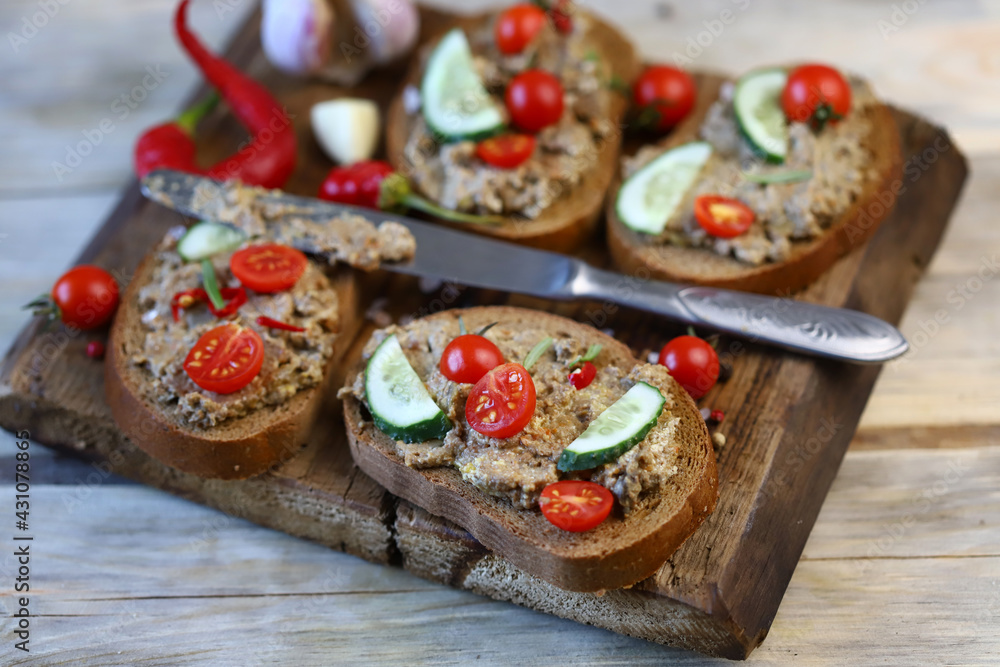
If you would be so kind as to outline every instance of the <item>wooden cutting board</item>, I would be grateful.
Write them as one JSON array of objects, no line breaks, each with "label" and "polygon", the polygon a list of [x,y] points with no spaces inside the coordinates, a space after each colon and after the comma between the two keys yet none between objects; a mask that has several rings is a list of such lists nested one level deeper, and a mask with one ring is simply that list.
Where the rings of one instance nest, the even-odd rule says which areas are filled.
[{"label": "wooden cutting board", "polygon": [[[718,429],[728,440],[719,453],[720,497],[716,512],[656,575],[628,590],[609,591],[602,596],[564,592],[521,572],[481,546],[463,530],[388,494],[352,464],[340,422],[338,405],[332,395],[310,439],[295,458],[266,476],[242,482],[206,481],[168,468],[147,457],[117,431],[104,402],[102,367],[84,356],[85,338],[58,327],[45,330],[37,321],[22,332],[0,365],[0,425],[10,430],[28,429],[39,442],[98,461],[106,469],[270,527],[380,563],[399,565],[423,577],[627,634],[730,658],[744,658],[763,640],[880,369],[852,366],[784,354],[749,344],[722,348],[734,374],[701,401],[701,405],[724,410],[727,418]],[[856,308],[897,323],[917,280],[935,250],[966,177],[966,162],[944,131],[900,110],[896,114],[907,162],[894,214],[867,245],[858,249],[797,298],[829,305]],[[414,279],[376,275],[367,281],[368,296],[392,295],[382,308],[395,317],[466,305],[507,303],[549,310],[613,330],[641,356],[681,330],[675,323],[649,315],[600,303],[562,304],[448,285],[421,290]],[[276,74],[259,50],[258,19],[253,16],[229,49],[229,58],[271,88],[293,113],[300,140],[300,165],[287,190],[313,195],[330,165],[311,138],[307,113],[312,103],[347,93],[387,102],[403,71],[383,72],[350,92],[326,84],[300,82]],[[104,265],[125,282],[143,255],[180,217],[142,199],[134,184],[78,260]],[[200,140],[206,162],[232,152],[246,136],[232,118],[221,110],[201,125]],[[425,10],[424,35],[439,29],[448,17]],[[606,254],[598,241],[583,252],[591,262],[607,263]],[[368,322],[355,344],[354,355],[374,324]]]}]

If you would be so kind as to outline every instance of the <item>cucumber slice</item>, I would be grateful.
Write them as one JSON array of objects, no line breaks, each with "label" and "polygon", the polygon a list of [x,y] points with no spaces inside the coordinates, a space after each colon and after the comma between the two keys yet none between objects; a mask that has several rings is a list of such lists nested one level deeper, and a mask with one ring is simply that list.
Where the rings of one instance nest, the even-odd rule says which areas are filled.
[{"label": "cucumber slice", "polygon": [[392,334],[382,342],[369,360],[365,372],[365,392],[367,404],[376,426],[384,433],[395,440],[411,443],[443,438],[452,427],[451,422],[434,402],[422,381],[406,358],[396,336]]},{"label": "cucumber slice", "polygon": [[780,101],[781,95],[787,81],[787,71],[780,69],[766,69],[749,73],[738,80],[734,93],[733,102],[736,119],[741,131],[753,149],[764,157],[768,162],[781,163],[785,161],[788,149],[788,125]]},{"label": "cucumber slice", "polygon": [[430,55],[421,85],[422,108],[424,117],[431,131],[447,140],[477,139],[497,133],[504,127],[504,116],[501,108],[486,90],[475,68],[471,51],[465,33],[456,27],[444,36]]},{"label": "cucumber slice", "polygon": [[710,143],[698,141],[681,145],[665,152],[630,176],[619,190],[616,200],[616,212],[618,217],[626,226],[635,231],[655,235],[661,233],[680,205],[686,194],[690,190],[711,154],[712,150]]},{"label": "cucumber slice", "polygon": [[563,451],[557,464],[558,470],[569,471],[590,469],[614,460],[643,440],[656,423],[666,400],[658,389],[644,382],[639,382],[594,420],[582,434]]},{"label": "cucumber slice", "polygon": [[200,261],[218,253],[233,249],[245,240],[246,236],[242,231],[228,225],[209,222],[201,222],[191,227],[178,242],[177,251],[185,261]]}]

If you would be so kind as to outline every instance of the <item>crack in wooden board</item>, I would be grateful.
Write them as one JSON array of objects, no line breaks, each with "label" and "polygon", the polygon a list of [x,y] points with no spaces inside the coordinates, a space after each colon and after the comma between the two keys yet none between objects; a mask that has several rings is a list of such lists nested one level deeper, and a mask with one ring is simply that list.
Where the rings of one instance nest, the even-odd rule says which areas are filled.
[{"label": "crack in wooden board", "polygon": [[[37,323],[24,329],[0,367],[0,424],[9,429],[28,429],[37,440],[84,457],[123,475],[241,517],[381,563],[396,562],[426,578],[650,640],[732,658],[744,658],[764,638],[879,371],[777,353],[749,344],[723,350],[736,367],[732,380],[713,389],[702,403],[725,410],[728,444],[720,451],[720,501],[716,512],[656,575],[629,590],[611,591],[602,596],[565,593],[525,575],[486,550],[464,531],[389,495],[353,465],[349,457],[336,401],[329,399],[311,440],[297,456],[268,475],[244,482],[207,481],[166,468],[141,452],[118,432],[103,401],[103,373],[82,353],[86,342],[59,329],[44,332]],[[966,163],[941,130],[904,112],[896,112],[906,157],[936,150],[936,160],[901,192],[896,211],[869,243],[847,256],[798,298],[825,304],[857,308],[898,323],[915,283],[936,248],[966,178]],[[391,315],[418,315],[445,306],[507,303],[543,309],[613,329],[640,355],[682,329],[655,316],[598,304],[558,304],[491,291],[448,287],[424,294],[412,278],[376,276],[368,292],[392,295]],[[230,48],[229,57],[274,90],[297,119],[301,147],[300,164],[287,189],[297,193],[315,193],[329,165],[308,134],[308,109],[314,102],[347,92],[325,84],[299,82],[277,76],[260,57],[255,17]],[[143,200],[134,184],[79,259],[104,265],[126,280],[142,256],[180,217]],[[203,127],[203,158],[216,159],[230,152],[244,137],[232,119],[217,113]],[[381,73],[350,94],[371,97],[385,106],[401,71]],[[608,260],[599,242],[583,251],[588,260],[603,266]],[[424,33],[438,31],[447,17],[426,12]],[[353,348],[357,355],[368,323]]]}]

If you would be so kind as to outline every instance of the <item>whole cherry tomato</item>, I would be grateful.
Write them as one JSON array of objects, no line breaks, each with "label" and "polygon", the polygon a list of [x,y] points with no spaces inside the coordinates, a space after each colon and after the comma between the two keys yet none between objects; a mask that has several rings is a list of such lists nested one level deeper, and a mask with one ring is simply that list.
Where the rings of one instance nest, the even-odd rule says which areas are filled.
[{"label": "whole cherry tomato", "polygon": [[597,370],[594,364],[589,361],[586,361],[570,373],[568,378],[571,383],[578,391],[590,385],[596,377]]},{"label": "whole cherry tomato", "polygon": [[819,130],[828,122],[835,123],[850,111],[852,95],[850,85],[839,71],[826,65],[818,64],[807,64],[796,68],[790,72],[781,96],[781,103],[787,118],[794,122],[809,122]]},{"label": "whole cherry tomato", "polygon": [[633,102],[639,110],[654,110],[656,116],[654,128],[659,131],[665,131],[674,127],[689,114],[694,106],[696,98],[696,89],[692,77],[685,71],[667,65],[655,65],[646,68],[633,86]]},{"label": "whole cherry tomato", "polygon": [[102,326],[113,316],[119,301],[119,288],[114,278],[106,270],[90,265],[82,265],[70,269],[57,280],[49,297],[44,297],[28,305],[37,313],[57,316],[65,323],[83,330],[93,329]]},{"label": "whole cherry tomato", "polygon": [[536,145],[536,140],[534,136],[525,134],[506,134],[487,139],[478,144],[476,152],[478,157],[489,164],[500,168],[509,169],[515,168],[529,159],[534,152]]},{"label": "whole cherry tomato", "polygon": [[530,421],[536,407],[536,392],[533,380],[528,372],[522,365],[515,363],[508,363],[496,367],[481,378],[470,392],[466,406],[466,418],[471,428],[484,435],[501,439],[511,437],[521,432]]},{"label": "whole cherry tomato", "polygon": [[230,269],[235,277],[246,287],[261,293],[273,293],[292,288],[308,267],[308,259],[301,251],[284,245],[270,243],[250,246],[233,253],[230,262]]},{"label": "whole cherry tomato", "polygon": [[710,235],[721,238],[731,238],[739,236],[747,231],[755,220],[755,214],[753,210],[738,200],[715,195],[701,195],[696,198],[694,204],[694,211],[697,222]]},{"label": "whole cherry tomato", "polygon": [[514,124],[528,132],[537,132],[561,120],[564,108],[564,95],[562,86],[557,77],[547,71],[536,69],[529,69],[515,76],[508,85],[505,97],[506,105]]},{"label": "whole cherry tomato", "polygon": [[263,365],[264,353],[264,344],[259,334],[251,329],[244,328],[234,323],[228,323],[212,329],[203,334],[189,352],[183,363],[183,367],[193,382],[203,389],[221,394],[234,393],[250,383],[259,373]]},{"label": "whole cherry tomato", "polygon": [[494,30],[496,42],[501,53],[508,55],[520,53],[535,37],[544,25],[546,21],[546,14],[540,7],[527,3],[520,3],[512,6],[502,12],[496,20]]},{"label": "whole cherry tomato", "polygon": [[661,350],[658,361],[662,365],[666,366],[671,375],[695,399],[699,399],[713,387],[718,379],[720,367],[717,353],[707,342],[695,336],[683,335],[668,342]]},{"label": "whole cherry tomato", "polygon": [[395,170],[386,161],[368,160],[348,166],[332,168],[320,188],[319,198],[344,204],[367,207],[378,210],[382,183]]},{"label": "whole cherry tomato", "polygon": [[582,532],[592,529],[604,521],[612,509],[614,498],[610,491],[601,485],[590,481],[563,480],[546,486],[541,495],[539,502],[542,513],[550,522],[559,528],[572,532]]},{"label": "whole cherry tomato", "polygon": [[439,366],[441,373],[448,379],[455,382],[475,384],[489,372],[504,362],[503,354],[493,342],[481,335],[473,334],[465,334],[455,338],[447,345],[441,358]]}]

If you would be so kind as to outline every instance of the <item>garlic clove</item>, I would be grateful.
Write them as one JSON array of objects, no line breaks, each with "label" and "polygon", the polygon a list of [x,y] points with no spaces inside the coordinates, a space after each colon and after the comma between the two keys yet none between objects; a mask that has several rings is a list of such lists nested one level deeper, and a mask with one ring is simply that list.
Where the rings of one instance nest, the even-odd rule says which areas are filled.
[{"label": "garlic clove", "polygon": [[352,98],[341,98],[318,103],[311,108],[311,123],[314,135],[326,154],[335,162],[342,165],[348,165],[371,158],[376,150],[380,133],[380,116],[378,108],[372,100]]}]

